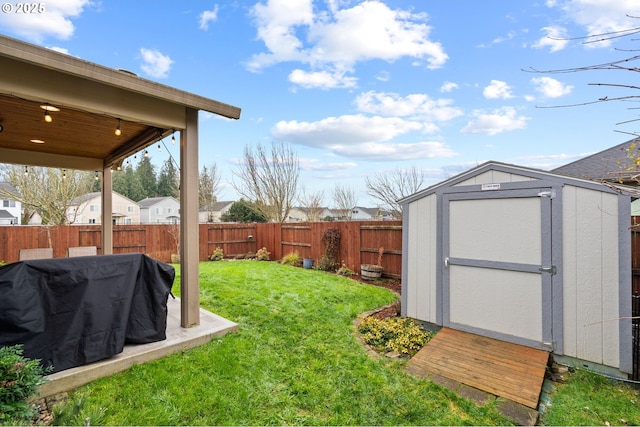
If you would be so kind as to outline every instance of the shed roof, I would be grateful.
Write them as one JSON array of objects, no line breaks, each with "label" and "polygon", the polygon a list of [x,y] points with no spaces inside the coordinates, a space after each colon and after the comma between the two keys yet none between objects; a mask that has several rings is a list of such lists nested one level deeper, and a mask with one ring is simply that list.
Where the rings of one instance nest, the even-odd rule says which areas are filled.
[{"label": "shed roof", "polygon": [[486,172],[492,170],[518,174],[524,176],[547,181],[559,184],[570,184],[579,187],[591,188],[610,193],[623,193],[633,195],[638,195],[638,189],[630,187],[618,185],[611,183],[606,184],[584,179],[575,178],[537,169],[503,163],[492,161],[485,163],[451,178],[422,190],[399,200],[402,205],[407,204],[436,192],[442,189],[447,188]]}]

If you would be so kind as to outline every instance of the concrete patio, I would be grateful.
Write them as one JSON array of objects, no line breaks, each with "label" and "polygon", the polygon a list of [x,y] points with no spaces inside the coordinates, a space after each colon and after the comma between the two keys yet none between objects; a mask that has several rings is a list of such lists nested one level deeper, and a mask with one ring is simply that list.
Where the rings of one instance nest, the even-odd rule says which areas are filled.
[{"label": "concrete patio", "polygon": [[174,353],[196,347],[209,342],[215,337],[219,337],[238,330],[237,324],[200,308],[200,325],[190,328],[181,328],[180,323],[180,300],[169,297],[166,340],[142,345],[125,345],[123,352],[110,358],[87,365],[69,369],[52,374],[46,377],[48,381],[39,390],[40,397],[47,397],[71,390],[95,380],[123,371],[135,364],[140,364],[161,358]]}]

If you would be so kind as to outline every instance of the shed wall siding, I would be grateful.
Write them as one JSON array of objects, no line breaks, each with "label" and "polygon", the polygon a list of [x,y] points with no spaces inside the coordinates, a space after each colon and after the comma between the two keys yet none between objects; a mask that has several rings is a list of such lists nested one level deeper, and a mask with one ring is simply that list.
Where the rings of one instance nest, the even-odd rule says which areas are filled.
[{"label": "shed wall siding", "polygon": [[500,171],[491,170],[475,176],[467,180],[460,182],[454,186],[477,185],[495,183],[518,182],[535,180],[535,178],[528,177],[516,174],[507,173]]},{"label": "shed wall siding", "polygon": [[619,298],[618,245],[618,201],[616,195],[567,185],[563,190],[563,302],[564,324],[563,349],[565,355],[609,366],[619,367],[619,337],[618,322],[606,320],[618,317]]},{"label": "shed wall siding", "polygon": [[407,316],[432,323],[437,323],[436,271],[437,249],[437,199],[435,193],[409,204],[409,222],[408,226],[411,231],[408,236],[407,306]]}]

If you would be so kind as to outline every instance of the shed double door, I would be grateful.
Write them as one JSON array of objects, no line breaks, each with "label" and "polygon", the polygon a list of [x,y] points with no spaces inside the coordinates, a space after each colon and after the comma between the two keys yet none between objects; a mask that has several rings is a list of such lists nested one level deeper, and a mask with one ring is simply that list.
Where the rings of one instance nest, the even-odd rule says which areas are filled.
[{"label": "shed double door", "polygon": [[551,350],[552,342],[552,296],[551,287],[556,268],[552,263],[552,238],[551,215],[553,191],[549,188],[538,188],[529,189],[467,192],[455,192],[443,195],[443,322],[445,326],[540,349]]}]

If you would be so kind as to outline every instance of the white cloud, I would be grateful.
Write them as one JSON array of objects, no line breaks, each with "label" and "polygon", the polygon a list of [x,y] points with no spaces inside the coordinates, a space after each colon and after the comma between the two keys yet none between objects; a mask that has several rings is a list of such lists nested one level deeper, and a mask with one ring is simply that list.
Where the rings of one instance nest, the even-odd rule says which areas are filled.
[{"label": "white cloud", "polygon": [[[314,10],[312,0],[298,0],[294,2],[283,0],[268,0],[254,6],[251,11],[258,33],[258,37],[265,45],[266,51],[253,55],[247,64],[248,70],[257,71],[277,63],[293,61],[308,65],[311,70],[302,75],[300,70],[296,70],[298,77],[318,76],[323,72],[325,76],[338,75],[341,71],[353,72],[353,68],[357,62],[379,59],[391,62],[404,57],[410,57],[424,62],[427,68],[439,68],[449,59],[441,44],[429,39],[431,27],[425,24],[428,15],[402,10],[393,10],[379,0],[365,0],[352,7],[342,7],[344,2],[334,1],[328,2],[328,10]],[[301,82],[307,82],[309,78],[302,78]],[[337,87],[352,87],[343,85]]]},{"label": "white cloud", "polygon": [[144,48],[140,48],[140,53],[142,57],[142,61],[141,69],[150,76],[157,78],[166,78],[173,63],[169,56],[163,54],[157,50],[153,50]]},{"label": "white cloud", "polygon": [[331,117],[315,122],[281,121],[276,124],[272,130],[272,136],[277,140],[284,140],[303,145],[315,147],[325,147],[337,144],[362,143],[376,141],[387,141],[397,136],[413,131],[420,131],[424,129],[423,124],[395,117],[386,118],[377,116],[369,117],[362,115],[346,115],[337,117]]},{"label": "white cloud", "polygon": [[333,162],[325,163],[316,158],[299,158],[301,169],[317,172],[320,171],[341,171],[355,168],[359,165],[355,162]]},{"label": "white cloud", "polygon": [[423,131],[430,126],[419,122],[407,120],[395,117],[386,118],[377,116],[369,117],[362,115],[349,115],[337,117],[331,117],[315,122],[281,121],[276,124],[271,132],[274,139],[312,147],[326,149],[337,155],[352,158],[375,160],[406,160],[422,158],[450,157],[458,154],[440,142],[395,143],[389,141],[396,137],[410,132]]},{"label": "white cloud", "polygon": [[485,87],[483,91],[483,95],[488,99],[508,99],[513,98],[511,91],[511,87],[505,82],[497,80],[492,80],[489,86]]},{"label": "white cloud", "polygon": [[355,100],[358,110],[363,112],[385,116],[408,117],[417,120],[448,121],[463,114],[462,110],[451,106],[453,101],[449,99],[431,99],[427,94],[410,94],[404,97],[398,95],[400,94],[370,91],[360,94]]},{"label": "white cloud", "polygon": [[344,72],[337,72],[321,71],[309,72],[299,69],[294,69],[289,75],[289,81],[304,88],[319,88],[323,89],[342,88],[352,88],[357,86],[358,78],[346,76]]},{"label": "white cloud", "polygon": [[52,47],[48,47],[48,49],[61,53],[69,55],[69,53],[68,49],[56,46],[50,46]]},{"label": "white cloud", "polygon": [[210,22],[215,22],[217,19],[218,10],[219,8],[217,3],[212,10],[206,10],[201,13],[199,17],[200,18],[199,23],[199,28],[206,31]]},{"label": "white cloud", "polygon": [[525,128],[528,118],[522,115],[518,115],[514,107],[503,107],[488,113],[479,109],[473,112],[474,120],[468,122],[466,126],[462,129],[461,133],[466,134],[478,134],[495,135],[506,131],[510,131]]},{"label": "white cloud", "polygon": [[344,145],[338,144],[330,147],[335,153],[346,157],[375,161],[403,161],[423,159],[454,157],[459,154],[449,148],[442,142],[435,141],[434,142],[400,143],[384,143],[372,142],[348,145]]},{"label": "white cloud", "polygon": [[549,48],[550,52],[555,52],[560,51],[564,49],[568,43],[566,29],[562,27],[556,26],[549,26],[541,28],[541,31],[547,33],[531,46],[538,49]]},{"label": "white cloud", "polygon": [[548,98],[557,98],[568,94],[572,92],[573,86],[565,84],[555,79],[548,77],[542,77],[538,78],[532,78],[531,81],[534,85],[536,90],[543,95]]},{"label": "white cloud", "polygon": [[440,88],[440,92],[443,93],[448,93],[454,90],[459,88],[458,84],[457,84],[453,82],[447,82],[449,81],[445,82],[444,82],[442,86]]},{"label": "white cloud", "polygon": [[[84,7],[90,4],[90,0],[59,0],[40,3],[45,7],[46,13],[0,13],[0,26],[6,30],[13,32],[35,43],[42,43],[45,38],[50,36],[59,39],[64,40],[68,39],[73,35],[75,28],[71,20],[73,18],[77,18],[83,11]],[[14,8],[17,7],[18,2],[5,2]],[[24,2],[23,5],[30,5],[31,3]]]},{"label": "white cloud", "polygon": [[[558,0],[547,4],[550,7],[557,7],[563,10],[567,17],[577,24],[584,27],[587,34],[583,35],[593,35],[619,31],[636,27],[638,21],[626,15],[636,16],[640,16],[640,3],[636,0]],[[603,41],[603,42],[587,44],[588,47],[605,47],[610,45],[612,41]]]}]

